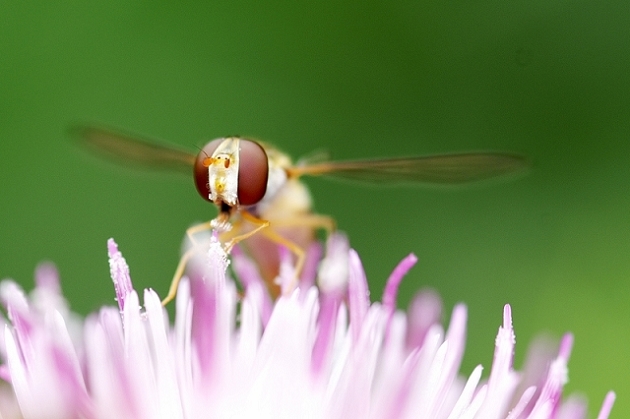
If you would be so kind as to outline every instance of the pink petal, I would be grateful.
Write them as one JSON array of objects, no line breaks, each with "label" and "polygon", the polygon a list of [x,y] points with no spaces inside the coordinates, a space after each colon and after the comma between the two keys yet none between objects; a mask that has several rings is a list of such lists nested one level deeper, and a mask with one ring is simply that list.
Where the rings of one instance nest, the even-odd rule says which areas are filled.
[{"label": "pink petal", "polygon": [[273,302],[270,296],[266,285],[259,273],[256,264],[246,256],[243,253],[237,245],[232,251],[232,261],[234,270],[243,285],[246,296],[257,296],[253,300],[261,316],[264,325],[266,325],[273,309]]},{"label": "pink petal", "polygon": [[611,391],[607,393],[607,394],[601,409],[598,415],[597,419],[606,419],[608,418],[614,404],[616,397],[616,396],[615,392]]},{"label": "pink petal", "polygon": [[349,265],[348,298],[348,302],[350,314],[350,331],[355,342],[359,339],[366,314],[370,305],[369,294],[369,290],[361,262],[357,253],[352,248],[349,253]]},{"label": "pink petal", "polygon": [[348,286],[350,265],[349,258],[349,243],[346,236],[339,233],[335,233],[328,238],[325,257],[320,263],[317,282],[322,294],[345,294]]},{"label": "pink petal", "polygon": [[110,269],[110,274],[113,281],[116,294],[116,299],[118,303],[121,313],[123,312],[126,298],[129,293],[133,291],[133,287],[130,279],[129,268],[116,243],[113,239],[110,238],[107,243]]},{"label": "pink petal", "polygon": [[42,263],[37,266],[35,276],[35,281],[37,289],[44,289],[53,294],[61,295],[61,289],[59,281],[59,275],[57,270],[54,264],[50,263]]},{"label": "pink petal", "polygon": [[229,260],[217,238],[213,238],[210,244],[207,261],[202,278],[196,277],[191,278],[192,319],[191,328],[192,348],[200,369],[200,380],[206,385],[210,385],[213,375],[220,374],[221,369],[225,366],[225,360],[229,353],[230,336],[233,328],[234,311],[236,306],[236,291],[232,282],[228,284],[226,278],[226,271]]},{"label": "pink petal", "polygon": [[396,303],[398,288],[403,278],[407,273],[416,263],[418,259],[413,253],[411,253],[399,263],[389,277],[386,283],[385,289],[383,294],[382,301],[384,308],[392,313],[396,308]]},{"label": "pink petal", "polygon": [[304,289],[308,289],[314,286],[317,274],[318,266],[322,257],[322,247],[319,242],[315,242],[310,245],[307,251],[303,269],[300,278],[300,288]]},{"label": "pink petal", "polygon": [[507,411],[509,402],[518,382],[518,375],[512,370],[513,357],[515,341],[515,337],[512,325],[511,307],[507,303],[504,307],[503,324],[499,329],[495,345],[495,352],[491,371],[487,386],[487,397],[479,413],[480,417],[499,417]]},{"label": "pink petal", "polygon": [[432,325],[439,323],[442,312],[442,303],[438,294],[432,290],[424,290],[417,293],[414,297],[410,305],[408,312],[408,324],[406,340],[406,344],[409,350],[421,347],[424,341],[427,332]]},{"label": "pink petal", "polygon": [[319,375],[322,370],[325,361],[329,354],[332,347],[332,341],[335,334],[335,328],[337,324],[338,313],[341,306],[341,296],[336,293],[331,295],[322,295],[320,298],[320,306],[317,321],[317,327],[318,327],[316,339],[313,346],[312,357],[312,366],[314,375]]}]

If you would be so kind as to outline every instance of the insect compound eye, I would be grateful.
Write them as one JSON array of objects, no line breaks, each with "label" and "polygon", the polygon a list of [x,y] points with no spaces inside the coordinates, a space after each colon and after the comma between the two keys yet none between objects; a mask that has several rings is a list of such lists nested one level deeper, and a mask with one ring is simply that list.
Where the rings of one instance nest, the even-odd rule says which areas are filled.
[{"label": "insect compound eye", "polygon": [[240,146],[240,163],[238,177],[238,194],[240,205],[253,205],[259,202],[264,196],[266,192],[269,170],[269,164],[267,154],[260,144],[251,140],[241,139]]},{"label": "insect compound eye", "polygon": [[[245,206],[257,204],[264,196],[266,192],[269,168],[267,156],[262,146],[255,141],[244,139],[239,139],[238,163],[237,194],[239,204]],[[216,162],[214,154],[218,147],[225,142],[225,137],[208,142],[199,153],[195,162],[194,171],[195,185],[199,194],[206,200],[212,202],[211,195],[209,173],[209,166]],[[234,163],[227,159],[223,159],[220,163],[226,170]]]}]

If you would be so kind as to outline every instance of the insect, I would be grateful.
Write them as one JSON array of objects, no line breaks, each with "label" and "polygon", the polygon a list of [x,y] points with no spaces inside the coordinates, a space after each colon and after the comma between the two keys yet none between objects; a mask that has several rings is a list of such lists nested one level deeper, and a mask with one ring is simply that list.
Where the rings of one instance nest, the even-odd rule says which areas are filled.
[{"label": "insect", "polygon": [[[480,152],[350,161],[328,161],[294,164],[289,157],[271,145],[248,138],[234,137],[219,138],[209,142],[196,154],[176,147],[104,127],[87,125],[73,128],[73,136],[84,146],[99,154],[119,161],[152,168],[161,168],[192,173],[196,188],[202,198],[214,204],[218,209],[217,217],[208,222],[189,228],[186,233],[193,243],[195,234],[203,230],[214,229],[222,233],[221,240],[228,252],[236,244],[247,239],[249,251],[257,262],[262,274],[272,289],[279,262],[277,252],[270,251],[269,242],[287,247],[296,256],[296,271],[298,275],[304,263],[305,249],[314,238],[317,229],[334,230],[335,224],[331,217],[313,213],[310,194],[300,178],[305,175],[329,175],[341,178],[378,184],[422,184],[455,185],[488,179],[522,171],[528,167],[528,161],[523,155],[501,152]],[[163,301],[164,306],[174,298],[178,284],[194,249],[190,249],[181,258],[167,295]]]}]

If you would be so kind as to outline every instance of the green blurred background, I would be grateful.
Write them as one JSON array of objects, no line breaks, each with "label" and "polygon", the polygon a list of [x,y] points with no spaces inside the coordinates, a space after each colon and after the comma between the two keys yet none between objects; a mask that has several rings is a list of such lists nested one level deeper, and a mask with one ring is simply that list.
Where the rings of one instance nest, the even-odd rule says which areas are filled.
[{"label": "green blurred background", "polygon": [[164,294],[177,261],[184,230],[193,223],[211,218],[215,210],[198,197],[189,179],[123,169],[76,151],[64,133],[70,123],[94,120],[194,148],[207,139],[232,134],[251,135],[273,142],[294,156],[327,149],[337,159],[476,150],[510,150],[528,154],[536,164],[528,177],[512,182],[457,191],[365,188],[318,179],[308,180],[319,212],[333,215],[362,257],[376,300],[390,271],[409,251],[418,254],[419,262],[403,283],[399,305],[405,306],[415,289],[430,285],[443,295],[447,313],[460,300],[469,305],[469,337],[462,373],[483,362],[488,373],[503,304],[512,303],[517,337],[517,368],[521,365],[528,343],[542,330],[558,338],[567,330],[576,334],[568,390],[585,392],[593,416],[609,388],[619,392],[613,418],[630,416],[627,351],[630,341],[630,186],[630,9],[625,1],[608,2],[545,0],[488,1],[224,2],[113,2],[3,2],[0,21],[0,276],[15,278],[30,290],[34,267],[42,260],[53,260],[61,271],[63,289],[75,310],[83,314],[115,301],[106,258],[106,239],[114,236],[129,263],[136,288],[152,287]]}]

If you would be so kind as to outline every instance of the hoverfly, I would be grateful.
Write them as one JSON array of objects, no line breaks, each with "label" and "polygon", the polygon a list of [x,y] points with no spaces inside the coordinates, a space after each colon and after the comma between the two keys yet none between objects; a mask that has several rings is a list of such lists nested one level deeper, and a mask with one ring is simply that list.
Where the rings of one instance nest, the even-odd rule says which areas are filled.
[{"label": "hoverfly", "polygon": [[[192,173],[198,193],[218,208],[218,213],[214,220],[188,228],[187,236],[195,244],[194,234],[204,230],[215,229],[222,233],[220,237],[227,252],[237,243],[249,238],[248,250],[257,263],[271,290],[278,270],[278,255],[269,254],[266,241],[287,247],[296,257],[296,271],[298,276],[304,263],[305,249],[314,238],[314,232],[319,229],[334,230],[335,224],[331,217],[313,213],[310,195],[306,187],[299,179],[304,175],[330,175],[339,178],[381,184],[411,183],[416,184],[455,185],[488,179],[519,172],[528,167],[528,161],[523,155],[501,152],[480,152],[348,161],[329,161],[294,164],[290,158],[271,145],[248,138],[234,137],[218,138],[207,143],[197,154],[169,145],[127,134],[109,128],[87,125],[73,128],[73,133],[82,145],[101,155],[132,164]],[[164,306],[175,297],[177,287],[193,249],[189,249],[181,258],[167,295],[163,301]]]}]

